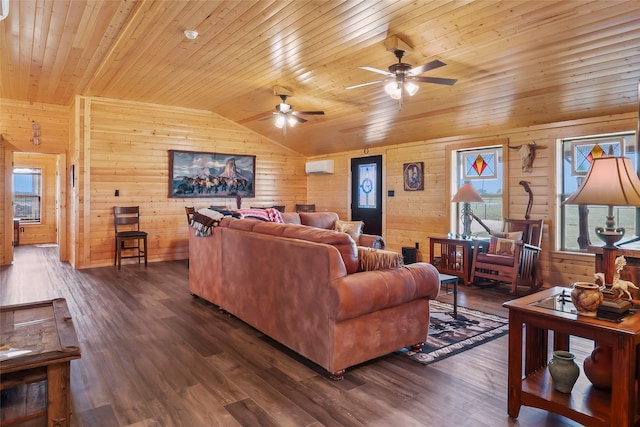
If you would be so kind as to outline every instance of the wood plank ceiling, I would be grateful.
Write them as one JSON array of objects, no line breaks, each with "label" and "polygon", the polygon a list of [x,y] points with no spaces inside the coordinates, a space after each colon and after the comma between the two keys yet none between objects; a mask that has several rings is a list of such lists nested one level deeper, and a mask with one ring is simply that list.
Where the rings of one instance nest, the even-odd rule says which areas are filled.
[{"label": "wood plank ceiling", "polygon": [[[71,105],[76,94],[108,97],[210,110],[308,156],[455,135],[497,131],[528,125],[637,111],[640,74],[640,1],[603,0],[521,1],[294,0],[179,1],[127,0],[91,1],[78,0],[10,0],[9,16],[0,23],[0,97],[32,102]],[[385,70],[397,60],[385,47],[385,38],[398,35],[414,48],[403,59],[414,66],[438,59],[448,64],[422,75],[459,79],[454,86],[421,83],[417,95],[405,99],[401,107],[384,92],[382,83],[349,90],[344,87],[385,77],[357,67],[369,66]],[[305,116],[309,120],[283,133],[269,120],[257,120],[261,113],[272,111],[279,100],[271,89],[276,85],[287,87],[295,94],[288,100],[295,110],[325,110],[325,116]],[[190,28],[201,34],[191,42],[182,32]]]}]

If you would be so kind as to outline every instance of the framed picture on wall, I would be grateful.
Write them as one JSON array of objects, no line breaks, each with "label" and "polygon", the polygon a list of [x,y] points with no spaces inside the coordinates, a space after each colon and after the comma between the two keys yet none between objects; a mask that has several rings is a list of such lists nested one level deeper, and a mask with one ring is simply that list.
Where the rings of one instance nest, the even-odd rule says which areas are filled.
[{"label": "framed picture on wall", "polygon": [[413,162],[411,163],[406,163],[403,165],[404,187],[404,191],[420,191],[424,190],[424,174],[423,170],[424,164],[423,162]]},{"label": "framed picture on wall", "polygon": [[244,155],[185,151],[169,150],[169,198],[208,198],[217,197],[221,198],[236,197],[255,197],[255,178],[256,156],[252,155]]}]

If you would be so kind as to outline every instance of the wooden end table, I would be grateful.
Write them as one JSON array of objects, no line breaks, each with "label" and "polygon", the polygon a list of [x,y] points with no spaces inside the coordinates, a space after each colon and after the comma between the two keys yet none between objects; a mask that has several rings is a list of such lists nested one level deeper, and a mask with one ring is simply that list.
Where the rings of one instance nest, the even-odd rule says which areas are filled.
[{"label": "wooden end table", "polygon": [[436,248],[438,248],[438,252],[440,256],[440,261],[437,268],[440,273],[459,277],[461,281],[465,286],[470,284],[473,248],[474,246],[474,240],[470,239],[450,238],[446,237],[430,237],[430,263],[435,266],[434,259],[436,255]]},{"label": "wooden end table", "polygon": [[[29,419],[46,416],[48,426],[70,427],[71,406],[70,391],[70,360],[81,358],[81,352],[75,330],[64,298],[41,302],[0,307],[0,345],[4,349],[0,355],[0,389],[10,389],[22,383],[46,380],[47,400],[46,413],[26,413],[23,419]],[[3,422],[17,422],[21,419],[3,420]],[[7,348],[15,349],[10,354]],[[20,354],[21,350],[27,353]]]},{"label": "wooden end table", "polygon": [[[557,296],[564,292],[569,296],[570,288],[556,287],[504,303],[509,310],[508,412],[511,417],[517,418],[521,405],[535,407],[554,412],[588,426],[640,426],[637,365],[640,361],[638,349],[640,342],[640,314],[631,314],[618,323],[574,314],[569,311],[562,311],[562,306],[556,306]],[[613,371],[613,386],[610,391],[594,388],[582,372],[570,395],[555,391],[546,365],[551,357],[548,350],[548,331],[554,331],[553,350],[569,350],[569,336],[577,336],[594,340],[599,344],[612,347]]]}]

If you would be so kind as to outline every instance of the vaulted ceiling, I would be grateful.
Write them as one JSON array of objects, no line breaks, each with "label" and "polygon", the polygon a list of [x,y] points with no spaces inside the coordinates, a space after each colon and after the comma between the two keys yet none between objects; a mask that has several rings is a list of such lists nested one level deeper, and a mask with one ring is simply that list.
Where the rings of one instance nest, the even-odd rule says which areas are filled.
[{"label": "vaulted ceiling", "polygon": [[[0,23],[0,97],[39,103],[71,105],[76,94],[115,98],[210,110],[308,156],[448,136],[490,132],[537,124],[637,111],[640,74],[640,1],[600,0],[527,1],[287,0],[184,1],[176,0],[10,0],[9,16]],[[396,34],[413,47],[402,60],[415,66],[439,59],[447,65],[421,75],[458,79],[454,86],[421,83],[417,95],[405,99],[401,107],[383,91],[383,83],[345,90],[349,86],[385,77],[359,68],[365,65],[385,70],[397,60],[385,47],[385,39]],[[305,116],[309,121],[288,130],[285,135],[269,120],[258,120],[281,100],[272,94],[274,85],[286,87],[294,93],[288,100],[295,110],[325,110],[325,116]],[[183,32],[189,29],[197,30],[199,37],[188,41]]]}]

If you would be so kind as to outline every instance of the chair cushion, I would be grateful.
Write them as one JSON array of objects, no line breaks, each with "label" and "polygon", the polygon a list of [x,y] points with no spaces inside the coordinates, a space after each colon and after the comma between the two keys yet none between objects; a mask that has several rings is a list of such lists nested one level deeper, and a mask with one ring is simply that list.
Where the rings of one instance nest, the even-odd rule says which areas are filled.
[{"label": "chair cushion", "polygon": [[[478,254],[476,259],[477,263],[483,263],[513,267],[515,259],[513,256],[508,256],[495,254],[491,254],[487,253],[488,254]],[[485,268],[481,264],[480,268]]]},{"label": "chair cushion", "polygon": [[121,231],[123,232],[118,232],[115,237],[122,238],[134,238],[138,237],[142,238],[147,236],[147,233],[143,231]]}]

